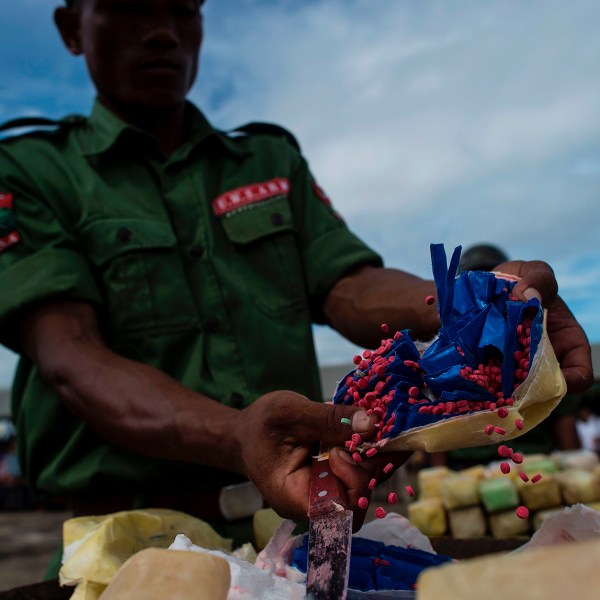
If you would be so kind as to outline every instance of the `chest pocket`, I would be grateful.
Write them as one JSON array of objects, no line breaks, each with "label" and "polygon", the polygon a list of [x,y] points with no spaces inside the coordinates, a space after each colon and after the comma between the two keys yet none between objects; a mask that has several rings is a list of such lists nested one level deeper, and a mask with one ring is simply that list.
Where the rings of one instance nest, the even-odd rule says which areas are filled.
[{"label": "chest pocket", "polygon": [[274,317],[289,315],[307,306],[307,302],[302,264],[294,233],[294,228],[290,206],[285,198],[270,200],[234,214],[224,216],[221,220],[227,238],[231,244],[232,259],[228,267],[232,275],[232,282],[243,298],[251,298],[259,309],[269,316]]},{"label": "chest pocket", "polygon": [[109,218],[89,222],[81,233],[82,243],[86,248],[87,254],[95,266],[99,285],[103,292],[107,308],[107,317],[112,336],[117,337],[126,336],[141,332],[166,331],[191,325],[195,320],[196,312],[178,251],[176,237],[167,223],[157,220],[134,218]]}]

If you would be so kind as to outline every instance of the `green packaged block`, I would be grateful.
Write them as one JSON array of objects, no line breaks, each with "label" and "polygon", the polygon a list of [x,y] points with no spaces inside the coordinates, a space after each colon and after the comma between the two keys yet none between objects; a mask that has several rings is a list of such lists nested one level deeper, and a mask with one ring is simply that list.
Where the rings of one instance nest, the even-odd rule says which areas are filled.
[{"label": "green packaged block", "polygon": [[517,507],[519,503],[519,496],[512,479],[508,477],[498,477],[481,481],[479,485],[479,491],[481,502],[488,513],[504,510]]}]

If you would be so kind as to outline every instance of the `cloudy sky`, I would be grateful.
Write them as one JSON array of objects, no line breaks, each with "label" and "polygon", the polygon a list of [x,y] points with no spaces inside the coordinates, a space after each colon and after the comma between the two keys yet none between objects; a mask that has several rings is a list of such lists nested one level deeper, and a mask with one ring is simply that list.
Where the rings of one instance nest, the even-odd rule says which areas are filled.
[{"label": "cloudy sky", "polygon": [[[353,230],[384,255],[387,265],[430,276],[429,243],[442,241],[448,247],[486,242],[497,244],[515,258],[547,260],[555,269],[562,293],[593,342],[600,343],[600,314],[595,299],[600,297],[600,52],[600,3],[596,0],[461,0],[208,0],[205,10],[205,40],[200,77],[191,95],[217,127],[228,128],[256,119],[282,123],[296,134],[317,178]],[[66,54],[52,25],[51,13],[58,0],[22,0],[0,3],[0,122],[16,116],[41,114],[56,117],[72,112],[87,113],[93,97],[82,62]],[[322,363],[348,362],[355,349],[324,328],[316,330],[318,353]],[[16,357],[0,350],[0,387],[9,384]]]}]

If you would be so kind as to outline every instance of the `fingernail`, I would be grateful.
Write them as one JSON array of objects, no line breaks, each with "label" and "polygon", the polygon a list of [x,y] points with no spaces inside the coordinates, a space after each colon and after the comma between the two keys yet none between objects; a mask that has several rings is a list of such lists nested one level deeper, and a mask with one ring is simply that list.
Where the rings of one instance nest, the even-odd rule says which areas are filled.
[{"label": "fingernail", "polygon": [[524,289],[523,296],[528,300],[529,300],[533,298],[537,299],[540,303],[541,305],[542,299],[541,295],[534,287],[530,287],[525,290]]},{"label": "fingernail", "polygon": [[352,428],[354,432],[359,434],[368,432],[371,426],[371,418],[367,414],[365,410],[362,410],[355,412],[352,418]]}]

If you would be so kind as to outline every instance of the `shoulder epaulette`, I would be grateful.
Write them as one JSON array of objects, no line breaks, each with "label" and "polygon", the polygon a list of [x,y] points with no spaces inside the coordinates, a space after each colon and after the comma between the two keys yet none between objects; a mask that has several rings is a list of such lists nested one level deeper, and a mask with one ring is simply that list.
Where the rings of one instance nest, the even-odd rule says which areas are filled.
[{"label": "shoulder epaulette", "polygon": [[74,114],[76,115],[69,115],[60,119],[53,119],[42,117],[27,117],[17,118],[0,124],[0,131],[5,131],[11,129],[30,127],[72,127],[80,125],[86,121],[86,117]]},{"label": "shoulder epaulette", "polygon": [[235,133],[239,132],[251,135],[259,134],[266,135],[270,135],[278,137],[282,137],[299,152],[301,151],[299,143],[293,134],[285,128],[273,123],[263,122],[251,122],[231,130],[227,133]]}]

